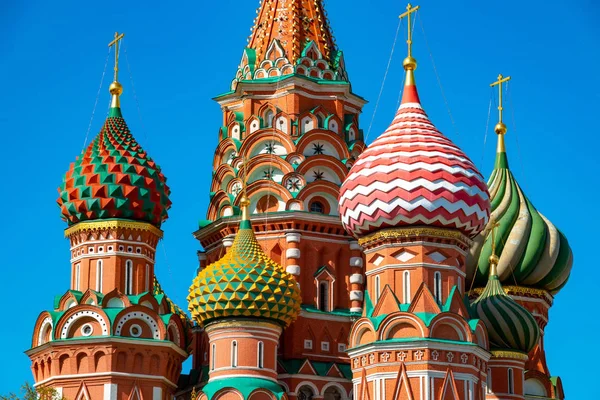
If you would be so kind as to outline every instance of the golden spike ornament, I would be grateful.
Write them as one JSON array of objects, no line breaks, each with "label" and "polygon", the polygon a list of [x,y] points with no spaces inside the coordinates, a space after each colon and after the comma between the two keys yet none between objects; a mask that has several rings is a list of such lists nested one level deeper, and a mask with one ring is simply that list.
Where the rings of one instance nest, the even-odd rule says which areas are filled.
[{"label": "golden spike ornament", "polygon": [[114,79],[109,88],[109,90],[112,96],[111,104],[111,108],[120,108],[120,102],[119,97],[123,91],[122,85],[118,82],[118,78],[119,48],[119,42],[124,38],[125,34],[123,33],[119,34],[118,32],[115,32],[113,40],[108,44],[109,48],[115,46],[115,56],[114,75]]},{"label": "golden spike ornament", "polygon": [[407,38],[408,52],[408,56],[404,59],[403,64],[404,68],[407,72],[405,85],[414,85],[414,76],[413,71],[417,69],[417,64],[416,60],[412,55],[412,14],[419,10],[420,6],[413,7],[409,2],[407,7],[407,11],[399,16],[400,19],[407,18],[408,26],[408,34]]},{"label": "golden spike ornament", "polygon": [[[511,77],[505,77],[501,74],[499,74],[497,81],[493,82],[490,86],[493,87],[498,86],[499,90],[499,103],[498,107],[499,115],[499,120],[498,124],[494,128],[495,132],[499,135],[503,135],[507,132],[507,128],[503,121],[503,86],[502,84],[511,80]],[[504,151],[504,149],[501,150]]]}]

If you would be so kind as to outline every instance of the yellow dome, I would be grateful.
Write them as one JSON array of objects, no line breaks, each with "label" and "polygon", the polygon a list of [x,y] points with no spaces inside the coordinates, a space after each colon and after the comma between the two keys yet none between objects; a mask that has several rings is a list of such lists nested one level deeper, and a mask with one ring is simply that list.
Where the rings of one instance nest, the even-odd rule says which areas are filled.
[{"label": "yellow dome", "polygon": [[202,326],[217,319],[235,317],[263,318],[277,321],[286,327],[296,319],[300,310],[301,300],[300,291],[294,277],[266,255],[256,239],[250,221],[246,218],[247,212],[243,215],[240,227],[233,244],[224,257],[204,269],[194,278],[188,297],[189,309],[195,321]]}]

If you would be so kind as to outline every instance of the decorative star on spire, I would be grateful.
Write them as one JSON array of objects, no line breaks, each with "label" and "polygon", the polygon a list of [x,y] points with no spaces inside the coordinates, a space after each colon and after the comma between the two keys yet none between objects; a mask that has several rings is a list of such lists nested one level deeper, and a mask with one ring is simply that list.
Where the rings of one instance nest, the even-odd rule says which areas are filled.
[{"label": "decorative star on spire", "polygon": [[293,177],[289,179],[287,183],[287,189],[293,192],[295,192],[300,191],[302,184],[301,186],[301,182],[299,178],[298,178]]},{"label": "decorative star on spire", "polygon": [[324,154],[324,145],[320,143],[314,143],[313,146],[313,154],[316,155],[320,155]]},{"label": "decorative star on spire", "polygon": [[274,142],[270,142],[265,144],[265,149],[267,154],[274,154],[275,152],[275,144]]},{"label": "decorative star on spire", "polygon": [[274,171],[272,168],[268,168],[263,171],[264,179],[271,180],[272,180]]}]

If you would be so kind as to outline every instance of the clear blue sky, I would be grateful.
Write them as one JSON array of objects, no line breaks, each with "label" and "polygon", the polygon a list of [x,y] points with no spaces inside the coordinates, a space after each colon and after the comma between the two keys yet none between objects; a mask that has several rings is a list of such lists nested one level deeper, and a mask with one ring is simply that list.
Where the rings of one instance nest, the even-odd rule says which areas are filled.
[{"label": "clear blue sky", "polygon": [[[3,94],[0,98],[0,132],[2,139],[2,183],[0,187],[5,218],[0,231],[0,302],[4,310],[0,332],[0,343],[4,346],[0,383],[0,393],[17,390],[21,383],[31,379],[28,359],[23,353],[30,345],[33,324],[40,311],[51,308],[54,296],[66,292],[69,282],[69,247],[55,202],[62,175],[82,149],[107,54],[107,44],[116,30],[126,32],[121,79],[125,89],[121,108],[137,140],[163,168],[173,192],[170,218],[164,225],[165,237],[157,254],[157,273],[167,293],[186,309],[185,296],[197,265],[198,244],[191,235],[206,212],[213,154],[221,121],[220,107],[210,99],[228,89],[246,42],[259,0],[188,1],[172,2],[4,0],[0,6],[0,74]],[[569,399],[591,398],[597,367],[594,350],[600,326],[594,315],[597,283],[596,267],[598,186],[598,110],[600,105],[599,74],[600,6],[594,0],[548,1],[421,1],[421,18],[455,124],[451,124],[419,22],[415,29],[415,55],[419,61],[417,76],[422,102],[436,126],[463,148],[488,177],[492,167],[496,137],[491,130],[497,114],[493,113],[485,149],[484,140],[491,94],[489,85],[499,73],[513,76],[506,118],[509,129],[507,144],[513,171],[535,206],[565,232],[574,250],[575,263],[570,282],[557,297],[546,333],[548,363],[552,373],[561,376]],[[367,133],[397,27],[397,16],[406,5],[396,0],[330,0],[327,6],[338,45],[344,50],[354,91],[371,101],[365,108],[360,124]],[[396,110],[402,73],[401,62],[406,52],[403,29],[369,140],[373,139],[387,127]],[[88,141],[99,131],[108,107],[111,60]],[[127,59],[135,84],[137,103],[133,93]]]}]

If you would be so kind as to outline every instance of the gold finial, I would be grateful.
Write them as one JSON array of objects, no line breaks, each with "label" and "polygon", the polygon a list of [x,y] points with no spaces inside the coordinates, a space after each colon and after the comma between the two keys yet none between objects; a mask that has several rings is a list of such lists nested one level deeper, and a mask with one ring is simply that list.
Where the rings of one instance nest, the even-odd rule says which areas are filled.
[{"label": "gold finial", "polygon": [[507,131],[507,127],[503,122],[503,88],[502,83],[508,82],[512,77],[503,77],[503,75],[499,73],[498,80],[490,85],[491,87],[498,86],[499,88],[499,103],[498,107],[499,113],[499,121],[494,129],[499,136],[498,148],[498,152],[505,152],[504,143],[504,139],[503,135],[505,135]]},{"label": "gold finial", "polygon": [[496,246],[495,241],[497,228],[500,226],[500,223],[494,220],[491,221],[492,244],[492,253],[489,258],[490,268],[490,276],[497,276],[497,266],[500,258],[496,255]]},{"label": "gold finial", "polygon": [[241,189],[242,196],[240,200],[240,205],[242,213],[241,221],[249,221],[249,211],[250,201],[247,195],[247,160],[243,157],[242,164],[242,191]]},{"label": "gold finial", "polygon": [[112,96],[111,108],[120,108],[120,103],[119,97],[123,91],[122,85],[118,81],[118,73],[119,51],[119,42],[125,37],[124,33],[119,34],[118,32],[115,32],[114,38],[115,39],[108,44],[109,48],[115,45],[115,56],[114,77],[114,81],[110,84],[109,90]]},{"label": "gold finial", "polygon": [[405,85],[414,85],[414,76],[413,71],[417,69],[417,64],[416,59],[412,57],[412,23],[411,18],[413,13],[420,9],[420,6],[412,7],[413,6],[409,3],[407,7],[407,11],[398,17],[401,19],[407,16],[408,26],[408,35],[407,39],[408,49],[408,55],[403,62],[404,69],[407,71],[407,75]]}]

